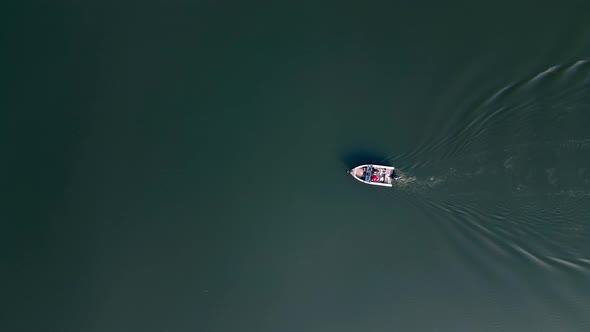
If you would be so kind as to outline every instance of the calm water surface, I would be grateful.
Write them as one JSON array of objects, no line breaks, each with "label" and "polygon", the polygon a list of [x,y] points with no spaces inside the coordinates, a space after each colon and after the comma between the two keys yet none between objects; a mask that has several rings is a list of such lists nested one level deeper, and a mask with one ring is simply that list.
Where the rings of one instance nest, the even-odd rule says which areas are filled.
[{"label": "calm water surface", "polygon": [[[201,1],[85,4],[35,1],[10,8],[3,16],[6,44],[2,131],[5,173],[2,243],[3,331],[586,331],[590,330],[590,30],[587,2],[540,3],[536,1],[441,4],[436,1],[416,3],[237,3]],[[344,170],[367,161],[397,166],[403,178],[394,188],[372,188],[353,180]]]}]

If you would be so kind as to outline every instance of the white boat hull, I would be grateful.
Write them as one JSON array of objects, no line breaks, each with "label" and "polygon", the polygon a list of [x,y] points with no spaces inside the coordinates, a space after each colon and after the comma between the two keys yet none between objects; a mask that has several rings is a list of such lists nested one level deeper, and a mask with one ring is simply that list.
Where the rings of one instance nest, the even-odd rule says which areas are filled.
[{"label": "white boat hull", "polygon": [[371,164],[357,166],[347,172],[354,178],[359,181],[369,185],[379,186],[392,187],[394,182],[398,178],[395,172],[395,168],[391,166],[387,166]]}]

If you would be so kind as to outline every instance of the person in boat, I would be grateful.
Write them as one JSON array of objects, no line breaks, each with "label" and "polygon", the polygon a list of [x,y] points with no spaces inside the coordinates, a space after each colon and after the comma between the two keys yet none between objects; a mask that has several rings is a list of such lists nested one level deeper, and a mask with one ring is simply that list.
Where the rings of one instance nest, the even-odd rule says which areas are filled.
[{"label": "person in boat", "polygon": [[374,182],[378,182],[379,180],[379,178],[377,174],[375,173],[377,172],[373,172],[373,174],[371,176],[371,181]]},{"label": "person in boat", "polygon": [[379,180],[379,170],[377,169],[372,169],[371,182],[378,182]]}]

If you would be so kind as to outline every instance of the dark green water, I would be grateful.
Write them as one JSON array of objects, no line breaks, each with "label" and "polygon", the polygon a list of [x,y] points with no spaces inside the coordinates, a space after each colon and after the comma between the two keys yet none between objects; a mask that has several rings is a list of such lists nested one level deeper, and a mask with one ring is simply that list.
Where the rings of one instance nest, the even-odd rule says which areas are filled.
[{"label": "dark green water", "polygon": [[[89,3],[35,1],[6,7],[2,15],[3,56],[2,143],[3,154],[2,263],[2,331],[16,331],[589,331],[590,325],[590,31],[588,2],[425,2],[373,3],[172,1],[168,2]],[[397,166],[403,178],[395,188],[375,188],[356,182],[344,170],[367,161]]]}]

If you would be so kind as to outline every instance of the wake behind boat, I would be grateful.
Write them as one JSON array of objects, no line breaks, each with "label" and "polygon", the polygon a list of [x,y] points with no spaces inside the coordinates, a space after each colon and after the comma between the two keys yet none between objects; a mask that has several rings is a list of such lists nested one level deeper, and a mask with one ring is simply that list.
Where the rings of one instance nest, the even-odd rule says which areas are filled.
[{"label": "wake behind boat", "polygon": [[395,173],[395,168],[391,166],[376,165],[370,164],[358,166],[348,171],[353,177],[359,181],[371,185],[384,186],[393,187],[393,181],[398,179],[398,177]]}]

